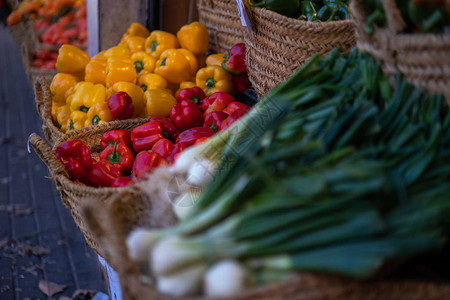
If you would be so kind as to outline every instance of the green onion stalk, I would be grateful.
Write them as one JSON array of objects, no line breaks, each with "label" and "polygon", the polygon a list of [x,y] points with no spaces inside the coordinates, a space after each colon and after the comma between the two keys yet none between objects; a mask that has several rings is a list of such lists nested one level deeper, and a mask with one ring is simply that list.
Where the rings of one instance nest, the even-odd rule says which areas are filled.
[{"label": "green onion stalk", "polygon": [[[390,87],[377,62],[369,56],[353,50],[346,56],[336,50],[324,59],[316,55],[283,84],[277,87],[231,130],[211,139],[211,146],[221,145],[214,158],[218,168],[215,176],[209,183],[185,218],[176,227],[153,232],[142,253],[151,253],[146,256],[156,280],[194,268],[214,265],[224,261],[232,261],[246,268],[247,277],[260,278],[255,274],[278,274],[267,278],[283,278],[292,272],[307,271],[334,273],[360,278],[374,277],[390,261],[402,262],[414,255],[442,247],[448,241],[450,209],[448,197],[450,190],[450,113],[440,95],[425,94],[421,89],[415,89],[397,76],[394,91]],[[239,269],[236,264],[231,264],[234,271]],[[241,276],[247,284],[252,281]]]}]

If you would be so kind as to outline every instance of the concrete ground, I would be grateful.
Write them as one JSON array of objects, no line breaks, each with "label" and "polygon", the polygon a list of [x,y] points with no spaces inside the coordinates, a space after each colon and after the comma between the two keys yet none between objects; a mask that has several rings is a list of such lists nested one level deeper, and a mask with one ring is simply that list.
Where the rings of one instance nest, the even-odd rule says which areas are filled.
[{"label": "concrete ground", "polygon": [[95,253],[86,244],[82,234],[75,224],[69,210],[64,207],[52,180],[48,178],[48,171],[45,165],[32,150],[28,154],[27,147],[27,138],[33,131],[43,136],[41,129],[42,122],[36,110],[32,86],[28,79],[23,67],[19,49],[14,43],[6,27],[0,24],[0,299],[57,299],[66,300],[76,292],[87,295],[87,290],[106,292],[106,285]]}]

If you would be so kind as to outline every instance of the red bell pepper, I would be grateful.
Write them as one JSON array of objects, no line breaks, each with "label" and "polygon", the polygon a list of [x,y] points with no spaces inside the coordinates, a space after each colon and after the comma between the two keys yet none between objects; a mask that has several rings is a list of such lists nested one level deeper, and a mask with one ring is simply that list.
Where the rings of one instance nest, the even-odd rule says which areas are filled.
[{"label": "red bell pepper", "polygon": [[246,72],[237,76],[233,76],[232,75],[231,80],[235,88],[239,93],[243,93],[244,92],[248,89],[250,88],[251,84],[248,77],[248,73]]},{"label": "red bell pepper", "polygon": [[176,143],[171,153],[167,159],[170,163],[172,163],[177,155],[187,148],[188,148],[188,146],[187,144],[183,142]]},{"label": "red bell pepper", "polygon": [[117,178],[111,183],[111,187],[124,187],[129,185],[132,184],[132,178],[127,176],[122,176]]},{"label": "red bell pepper", "polygon": [[127,130],[112,130],[103,134],[101,138],[101,147],[103,151],[108,145],[112,145],[117,141],[119,141],[126,145],[129,149],[132,149],[133,145],[131,141],[131,136],[129,131]]},{"label": "red bell pepper", "polygon": [[193,144],[196,145],[200,144],[208,140],[210,137],[203,137],[198,139],[197,139],[195,143]]},{"label": "red bell pepper", "polygon": [[224,56],[225,60],[222,63],[222,67],[230,74],[234,76],[240,75],[241,74],[247,71],[247,68],[245,59],[245,55],[246,49],[245,44],[241,43],[238,43],[231,48],[229,52],[226,56]]},{"label": "red bell pepper", "polygon": [[193,145],[198,139],[204,137],[208,137],[213,135],[216,133],[211,128],[205,127],[195,127],[187,130],[181,133],[178,137],[176,141],[176,143],[184,142],[187,146],[189,146]]},{"label": "red bell pepper", "polygon": [[167,134],[168,135],[168,139],[174,142],[180,133],[180,132],[176,126],[167,118],[159,116],[154,116],[149,119],[148,122],[155,121],[160,121],[162,125],[164,130]]},{"label": "red bell pepper", "polygon": [[202,113],[198,107],[193,101],[189,100],[183,100],[182,102],[174,105],[171,111],[170,116],[171,120],[176,126],[176,127],[182,131],[184,131],[190,128],[201,126],[204,122]]},{"label": "red bell pepper", "polygon": [[196,87],[184,89],[179,92],[177,96],[177,100],[178,102],[182,102],[184,100],[190,100],[192,101],[199,106],[201,106],[202,101],[206,96],[203,90],[199,87],[195,86]]},{"label": "red bell pepper", "polygon": [[121,172],[117,166],[112,164],[107,160],[101,160],[94,165],[88,174],[86,178],[91,185],[98,186],[109,187],[115,179],[122,176]]},{"label": "red bell pepper", "polygon": [[114,94],[107,100],[107,104],[111,114],[113,117],[119,120],[130,119],[133,114],[135,109],[132,103],[132,98],[125,92],[119,92]]},{"label": "red bell pepper", "polygon": [[89,149],[82,141],[78,140],[73,140],[62,143],[58,146],[56,150],[56,156],[61,162],[64,166],[70,177],[74,179],[80,179],[86,176],[89,172],[93,165],[93,160]]},{"label": "red bell pepper", "polygon": [[131,133],[131,140],[133,143],[133,148],[136,152],[140,152],[146,150],[150,150],[156,142],[162,139],[167,137],[166,133],[161,122],[154,120],[156,121],[151,121],[144,124],[140,126],[134,128]]},{"label": "red bell pepper", "polygon": [[133,176],[138,178],[142,178],[153,169],[157,167],[166,163],[166,160],[157,153],[155,152],[146,151],[142,151],[137,154],[135,161],[133,165],[132,172]]},{"label": "red bell pepper", "polygon": [[220,131],[227,129],[229,126],[246,114],[247,114],[248,111],[244,109],[239,109],[234,112],[226,119],[222,122],[220,129]]},{"label": "red bell pepper", "polygon": [[223,92],[219,92],[215,93],[209,97],[205,98],[202,102],[202,106],[201,108],[204,112],[203,116],[206,117],[206,115],[213,111],[223,111],[224,108],[230,103],[234,101],[234,97],[231,95],[227,93]]},{"label": "red bell pepper", "polygon": [[134,158],[133,153],[126,145],[118,141],[113,144],[108,146],[101,152],[100,157],[101,160],[107,160],[111,163],[118,167],[124,175],[129,174],[132,168],[134,162]]},{"label": "red bell pepper", "polygon": [[213,111],[206,115],[204,124],[203,125],[204,127],[208,127],[212,129],[216,132],[219,130],[222,123],[229,115],[228,114],[221,111]]},{"label": "red bell pepper", "polygon": [[236,101],[232,101],[234,102],[229,103],[225,109],[222,111],[230,115],[236,111],[242,109],[242,110],[246,110],[248,112],[251,108],[248,106],[242,103]]},{"label": "red bell pepper", "polygon": [[175,147],[175,146],[172,142],[167,139],[161,139],[152,147],[152,151],[159,154],[162,157],[166,159],[169,157]]}]

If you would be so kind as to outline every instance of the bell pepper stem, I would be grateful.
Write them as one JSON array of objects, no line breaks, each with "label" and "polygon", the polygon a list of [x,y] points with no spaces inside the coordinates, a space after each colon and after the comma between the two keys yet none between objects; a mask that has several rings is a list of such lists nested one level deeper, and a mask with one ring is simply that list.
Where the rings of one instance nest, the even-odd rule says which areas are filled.
[{"label": "bell pepper stem", "polygon": [[111,164],[115,164],[120,163],[122,158],[119,152],[117,152],[117,145],[119,141],[118,139],[114,144],[113,150],[108,156],[108,160]]},{"label": "bell pepper stem", "polygon": [[80,107],[80,111],[87,113],[89,109],[89,108],[83,105]]},{"label": "bell pepper stem", "polygon": [[143,62],[141,61],[136,61],[135,63],[134,61],[134,66],[136,70],[137,74],[138,73],[144,68]]},{"label": "bell pepper stem", "polygon": [[216,81],[214,78],[210,77],[208,78],[207,78],[205,83],[207,88],[210,89],[215,87]]},{"label": "bell pepper stem", "polygon": [[92,120],[92,125],[98,125],[100,120],[101,120],[99,116],[97,115],[95,115]]},{"label": "bell pepper stem", "polygon": [[201,99],[197,96],[193,96],[191,99],[192,101],[198,105],[202,104],[201,103]]},{"label": "bell pepper stem", "polygon": [[266,1],[265,0],[255,3],[253,3],[253,0],[248,0],[248,5],[252,6],[253,7],[259,7],[264,6],[266,5]]},{"label": "bell pepper stem", "polygon": [[141,86],[142,90],[145,92],[147,90],[147,86],[144,84],[142,85]]},{"label": "bell pepper stem", "polygon": [[216,132],[218,131],[218,130],[217,126],[213,123],[208,127],[210,128]]},{"label": "bell pepper stem", "polygon": [[152,52],[155,52],[158,45],[156,41],[153,41],[150,46]]}]

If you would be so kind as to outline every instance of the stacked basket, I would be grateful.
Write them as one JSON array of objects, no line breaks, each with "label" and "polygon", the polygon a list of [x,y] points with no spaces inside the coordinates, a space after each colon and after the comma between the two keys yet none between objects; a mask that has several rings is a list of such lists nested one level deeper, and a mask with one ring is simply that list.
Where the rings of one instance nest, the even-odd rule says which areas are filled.
[{"label": "stacked basket", "polygon": [[147,121],[146,119],[132,119],[134,120],[114,121],[99,125],[86,127],[78,130],[72,131],[64,135],[56,142],[52,149],[42,138],[35,134],[30,135],[29,142],[43,162],[47,165],[50,174],[55,183],[64,204],[71,212],[75,222],[83,233],[88,244],[99,254],[106,259],[107,256],[99,242],[94,236],[87,226],[81,214],[81,209],[83,201],[98,203],[102,207],[108,200],[112,196],[117,193],[129,193],[133,195],[136,200],[142,197],[137,195],[141,191],[134,186],[119,188],[99,188],[87,186],[79,182],[74,181],[70,179],[64,167],[53,151],[63,142],[75,139],[80,140],[91,149],[93,156],[97,155],[101,152],[100,143],[101,138],[104,133],[111,130],[121,130],[119,129],[131,130],[135,127],[141,125]]},{"label": "stacked basket", "polygon": [[246,10],[252,22],[252,33],[246,35],[245,40],[247,48],[247,62],[249,78],[258,96],[263,97],[274,87],[287,79],[316,52],[326,56],[333,48],[339,48],[344,52],[348,52],[356,43],[352,20],[325,22],[310,22],[287,17],[263,8],[246,6]]},{"label": "stacked basket", "polygon": [[58,47],[50,46],[47,47],[39,43],[33,47],[28,46],[24,41],[21,46],[21,52],[24,66],[27,74],[30,80],[33,84],[40,77],[46,79],[49,83],[57,73],[57,69],[41,69],[33,67],[32,60],[33,62],[33,54],[32,52],[38,49],[44,48],[48,48],[50,50],[57,51]]},{"label": "stacked basket", "polygon": [[[276,299],[307,300],[322,300],[326,299],[339,300],[419,300],[442,299],[450,294],[450,285],[444,284],[405,280],[399,281],[375,281],[359,282],[339,277],[324,275],[317,275],[306,273],[300,273],[288,279],[265,286],[252,288],[232,298],[220,298],[224,300],[247,300],[251,299],[272,300]],[[158,219],[158,227],[165,227],[171,224],[171,219],[162,218],[155,210],[151,211],[151,206],[142,205],[146,200],[135,198],[131,193],[121,193],[112,197],[106,206],[98,206],[98,202],[86,202],[83,211],[83,217],[91,232],[95,234],[95,239],[102,242],[108,250],[108,255],[119,275],[124,300],[167,300],[175,298],[159,293],[148,281],[144,280],[138,264],[129,258],[125,241],[128,234],[134,227],[156,228],[147,223],[142,223],[144,218],[136,218],[130,222],[130,215],[150,216],[154,219]],[[181,297],[175,299],[186,300],[195,300],[206,299],[202,297]],[[156,174],[148,179],[147,185],[160,174]],[[147,212],[141,210],[147,206]]]},{"label": "stacked basket", "polygon": [[225,53],[231,49],[231,47],[238,43],[242,43],[244,40],[244,36],[245,28],[241,25],[235,0],[197,0],[197,4],[199,15],[199,21],[204,24],[205,24],[208,30],[210,43],[210,49],[218,52]]},{"label": "stacked basket", "polygon": [[395,1],[381,0],[387,19],[387,28],[382,28],[376,27],[372,35],[368,35],[364,28],[368,17],[368,13],[364,9],[362,0],[354,0],[351,4],[351,8],[356,25],[357,45],[360,50],[369,52],[373,56],[383,61],[383,71],[388,75],[392,76],[398,72],[402,73],[405,79],[416,86],[424,86],[428,91],[433,92],[443,93],[448,103],[450,103],[450,34],[446,33],[439,34],[427,33],[419,33],[415,34],[405,33],[406,25],[398,8]]}]

